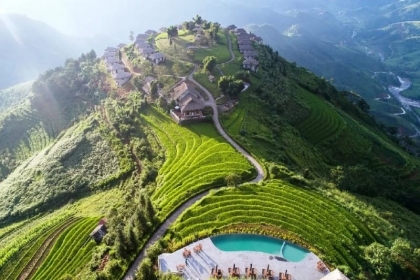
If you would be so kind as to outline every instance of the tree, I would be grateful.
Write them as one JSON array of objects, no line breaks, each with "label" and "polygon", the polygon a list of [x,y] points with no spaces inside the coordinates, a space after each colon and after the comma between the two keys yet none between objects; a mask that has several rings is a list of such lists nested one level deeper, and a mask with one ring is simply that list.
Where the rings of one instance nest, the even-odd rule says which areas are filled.
[{"label": "tree", "polygon": [[225,92],[226,93],[228,89],[229,85],[230,81],[231,83],[232,78],[229,76],[224,76],[220,77],[220,78],[218,82],[218,87],[221,92]]},{"label": "tree", "polygon": [[391,255],[394,262],[398,264],[402,267],[406,267],[406,264],[412,261],[414,256],[413,252],[413,248],[412,248],[410,243],[408,240],[401,238],[397,238],[393,243],[390,250],[391,250]]},{"label": "tree", "polygon": [[225,177],[225,181],[228,186],[231,186],[236,187],[241,181],[241,176],[233,172],[231,172]]},{"label": "tree", "polygon": [[365,258],[368,262],[374,271],[376,275],[387,279],[392,269],[392,260],[390,257],[390,249],[383,245],[375,242],[370,245],[366,247],[364,251],[365,255]]},{"label": "tree", "polygon": [[134,41],[134,35],[133,31],[130,31],[129,39],[130,41]]},{"label": "tree", "polygon": [[160,108],[166,111],[168,107],[168,104],[166,98],[165,98],[162,96],[160,96],[158,100],[158,103],[157,103]]},{"label": "tree", "polygon": [[151,87],[150,92],[152,99],[156,99],[158,97],[159,83],[160,82],[156,81],[157,80],[151,82]]},{"label": "tree", "polygon": [[210,72],[213,70],[217,63],[216,57],[214,56],[207,56],[203,61],[204,69],[205,69]]},{"label": "tree", "polygon": [[167,29],[168,38],[171,39],[172,37],[176,37],[178,34],[178,28],[175,26],[171,26],[168,28]]},{"label": "tree", "polygon": [[194,23],[199,24],[197,25],[201,25],[203,22],[203,20],[201,16],[197,15],[195,16],[197,17],[193,18]]},{"label": "tree", "polygon": [[231,95],[234,96],[238,95],[244,88],[244,82],[243,84],[242,80],[235,80],[230,82],[228,88],[226,92]]},{"label": "tree", "polygon": [[135,88],[139,91],[141,91],[143,87],[143,81],[141,77],[140,76],[136,76],[132,79],[132,83]]}]

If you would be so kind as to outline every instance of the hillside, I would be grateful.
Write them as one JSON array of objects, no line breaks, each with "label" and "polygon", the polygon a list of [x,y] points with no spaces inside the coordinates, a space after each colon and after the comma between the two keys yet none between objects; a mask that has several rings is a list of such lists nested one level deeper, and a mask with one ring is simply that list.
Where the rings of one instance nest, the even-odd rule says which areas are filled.
[{"label": "hillside", "polygon": [[2,66],[0,70],[0,90],[19,83],[35,79],[40,74],[48,69],[63,65],[65,59],[78,56],[83,52],[100,47],[101,49],[105,45],[100,41],[104,38],[91,38],[71,37],[63,34],[53,28],[43,23],[29,18],[25,16],[8,14],[0,14],[0,59],[2,62]]},{"label": "hillside", "polygon": [[[118,86],[103,59],[98,59],[94,51],[66,61],[63,66],[44,72],[33,83],[2,91],[0,97],[5,101],[1,117],[0,144],[2,174],[0,185],[0,235],[0,279],[19,279],[23,274],[32,279],[57,277],[72,279],[117,279],[137,273],[137,279],[155,280],[156,257],[161,253],[176,250],[199,238],[223,233],[242,232],[277,236],[305,247],[320,256],[331,269],[338,267],[353,279],[384,279],[401,276],[412,280],[420,275],[417,263],[420,258],[419,216],[420,212],[420,160],[399,147],[400,139],[392,136],[391,129],[376,124],[365,100],[353,92],[337,89],[325,79],[283,58],[273,47],[255,42],[251,43],[258,59],[258,72],[244,71],[237,36],[216,23],[210,24],[197,16],[179,29],[173,26],[167,31],[145,36],[149,48],[164,55],[165,60],[153,64],[133,43],[120,48],[124,71],[134,75],[128,83]],[[174,114],[176,103],[170,96],[183,82],[195,101],[202,100],[203,110],[194,109],[189,122],[204,114],[200,122],[177,124]],[[106,219],[107,235],[96,245],[88,236],[102,218]],[[320,47],[313,53],[321,62],[328,54]],[[290,29],[296,38],[303,30]],[[362,63],[370,64],[355,53],[354,57]],[[377,248],[386,258],[372,254]],[[203,27],[193,31],[198,21]]]}]

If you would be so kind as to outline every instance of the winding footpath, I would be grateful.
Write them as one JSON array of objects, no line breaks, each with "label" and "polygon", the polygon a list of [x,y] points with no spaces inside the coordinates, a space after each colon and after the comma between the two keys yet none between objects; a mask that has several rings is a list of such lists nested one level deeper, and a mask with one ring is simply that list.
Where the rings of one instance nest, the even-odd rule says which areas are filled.
[{"label": "winding footpath", "polygon": [[[158,228],[147,242],[126,273],[123,279],[126,280],[132,280],[135,278],[135,274],[141,262],[146,255],[146,251],[150,246],[163,237],[165,233],[176,219],[187,209],[202,198],[209,194],[209,190],[208,190],[191,198],[183,204],[167,218],[163,224]],[[239,145],[225,132],[220,123],[218,109],[215,101],[213,95],[193,78],[193,74],[198,70],[196,65],[195,69],[188,75],[188,79],[200,88],[208,97],[207,105],[212,107],[213,111],[213,121],[216,128],[220,135],[228,142],[253,165],[257,172],[257,176],[252,180],[247,183],[258,183],[264,179],[264,169],[254,157],[246,151]],[[228,41],[228,47],[231,55],[231,59],[223,64],[232,62],[235,58],[232,48],[231,40],[229,35],[227,35]],[[214,188],[213,190],[221,189],[222,187]],[[220,69],[218,69],[222,75],[223,75]]]}]

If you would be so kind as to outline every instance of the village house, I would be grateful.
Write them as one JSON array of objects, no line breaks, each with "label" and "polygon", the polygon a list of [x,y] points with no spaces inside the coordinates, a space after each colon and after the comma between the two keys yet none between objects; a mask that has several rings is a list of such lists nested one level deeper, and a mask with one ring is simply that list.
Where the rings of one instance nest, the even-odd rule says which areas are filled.
[{"label": "village house", "polygon": [[120,72],[112,74],[112,76],[117,84],[118,86],[122,86],[127,82],[129,81],[132,76],[130,73],[126,72]]},{"label": "village house", "polygon": [[118,64],[121,63],[121,62],[118,57],[108,57],[104,59],[107,67],[108,67],[108,68],[114,64]]},{"label": "village house", "polygon": [[149,36],[157,34],[157,31],[152,30],[148,30],[144,33]]},{"label": "village house", "polygon": [[145,47],[147,48],[143,48],[139,49],[139,53],[145,58],[147,58],[154,53],[155,53],[155,50],[150,47]]},{"label": "village house", "polygon": [[254,58],[254,59],[258,57],[258,51],[252,50],[248,51],[244,51],[243,55],[245,59]]},{"label": "village house", "polygon": [[118,55],[118,52],[113,52],[105,51],[103,55],[102,56],[103,58],[118,57],[119,53]]},{"label": "village house", "polygon": [[125,66],[122,64],[117,63],[113,64],[109,67],[108,68],[111,72],[113,74],[120,72],[125,72]]},{"label": "village house", "polygon": [[247,34],[246,30],[242,28],[236,28],[235,30],[234,28],[234,33],[237,35],[243,34]]},{"label": "village house", "polygon": [[250,58],[249,59],[245,59],[243,63],[243,68],[246,69],[253,70],[251,71],[257,72],[259,63],[256,59]]},{"label": "village house", "polygon": [[90,237],[91,237],[96,241],[94,242],[100,243],[105,235],[106,235],[107,231],[106,226],[104,223],[99,223],[95,229],[90,233]]},{"label": "village house", "polygon": [[242,54],[243,53],[246,51],[250,51],[254,50],[252,45],[239,45],[239,50]]},{"label": "village house", "polygon": [[139,34],[136,36],[136,40],[144,40],[144,41],[148,39],[149,35],[145,34]]},{"label": "village house", "polygon": [[247,34],[241,34],[237,35],[238,42],[240,40],[249,40],[251,39],[251,35]]},{"label": "village house", "polygon": [[151,47],[149,43],[143,40],[137,40],[133,43],[135,44],[136,48],[140,49],[142,48]]},{"label": "village house", "polygon": [[157,52],[152,54],[147,58],[150,60],[150,61],[157,65],[158,64],[161,62],[165,61],[166,59],[165,55],[159,52]]},{"label": "village house", "polygon": [[178,112],[180,119],[196,118],[203,117],[202,112],[204,108],[204,101],[200,93],[196,91],[194,87],[185,82],[176,87],[174,89],[171,95],[173,100],[177,101],[178,107],[179,112]]},{"label": "village house", "polygon": [[120,49],[125,47],[127,45],[123,43],[121,43],[116,46]]},{"label": "village house", "polygon": [[117,48],[111,47],[107,47],[105,50],[105,52],[116,52],[119,50]]},{"label": "village house", "polygon": [[238,39],[238,45],[248,45],[246,44],[252,45],[252,41],[249,39]]},{"label": "village house", "polygon": [[235,32],[234,31],[237,27],[236,26],[232,24],[232,25],[227,26],[226,29],[227,30],[231,32]]}]

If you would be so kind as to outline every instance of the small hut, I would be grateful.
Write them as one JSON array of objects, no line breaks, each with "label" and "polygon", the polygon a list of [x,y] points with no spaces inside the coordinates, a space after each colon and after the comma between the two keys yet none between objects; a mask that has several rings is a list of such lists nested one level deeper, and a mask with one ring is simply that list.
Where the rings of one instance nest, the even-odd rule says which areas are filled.
[{"label": "small hut", "polygon": [[107,231],[105,224],[99,224],[90,234],[90,236],[96,241],[94,242],[100,243],[105,235],[106,235]]}]

